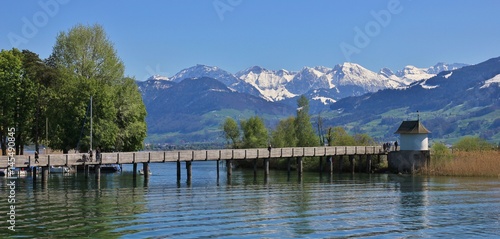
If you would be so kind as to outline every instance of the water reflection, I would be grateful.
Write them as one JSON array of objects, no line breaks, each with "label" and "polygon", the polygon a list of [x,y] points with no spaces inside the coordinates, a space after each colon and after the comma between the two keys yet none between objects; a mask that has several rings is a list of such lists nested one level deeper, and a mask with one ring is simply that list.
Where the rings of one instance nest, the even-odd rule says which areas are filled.
[{"label": "water reflection", "polygon": [[[165,164],[151,165],[152,174],[148,181],[139,175],[135,180],[131,171],[124,166],[124,172],[116,174],[103,174],[98,182],[93,175],[87,179],[81,174],[59,175],[51,174],[46,188],[41,187],[41,182],[34,183],[30,180],[19,180],[16,195],[19,199],[17,215],[19,232],[10,235],[5,229],[0,231],[1,238],[11,235],[29,237],[112,237],[136,238],[155,237],[170,237],[212,238],[231,237],[243,238],[300,237],[329,238],[336,237],[432,237],[491,236],[498,235],[500,208],[500,181],[493,179],[475,179],[428,177],[401,175],[336,174],[322,177],[317,173],[304,173],[301,181],[293,171],[289,177],[286,171],[272,171],[267,179],[260,170],[255,179],[253,170],[234,170],[230,181],[224,176],[217,180],[217,168],[214,162],[193,163],[192,181],[187,183],[184,170],[181,176],[183,180],[177,181],[175,164]],[[0,180],[0,195],[7,195],[6,180]],[[0,200],[0,210],[5,213],[9,206],[6,200]],[[3,219],[1,227],[7,227]]]}]

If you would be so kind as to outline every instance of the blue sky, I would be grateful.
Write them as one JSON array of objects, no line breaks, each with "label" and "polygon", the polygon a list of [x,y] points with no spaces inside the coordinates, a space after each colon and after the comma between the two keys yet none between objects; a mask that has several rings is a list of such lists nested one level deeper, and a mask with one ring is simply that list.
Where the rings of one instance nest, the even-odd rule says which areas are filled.
[{"label": "blue sky", "polygon": [[30,50],[45,58],[49,56],[58,33],[69,29],[77,24],[92,25],[97,23],[103,26],[126,68],[126,74],[142,81],[150,74],[172,75],[185,68],[198,64],[217,66],[232,73],[257,65],[274,70],[284,69],[296,71],[305,66],[322,66],[331,67],[346,61],[355,62],[375,72],[384,66],[396,71],[407,65],[428,67],[438,62],[475,64],[500,55],[500,1],[492,0],[470,1],[458,0],[425,1],[407,0],[326,0],[306,1],[274,0],[168,0],[164,1],[138,0],[104,1],[92,0],[49,0],[19,1],[10,0],[1,2],[0,15],[0,49],[9,49],[13,47]]}]

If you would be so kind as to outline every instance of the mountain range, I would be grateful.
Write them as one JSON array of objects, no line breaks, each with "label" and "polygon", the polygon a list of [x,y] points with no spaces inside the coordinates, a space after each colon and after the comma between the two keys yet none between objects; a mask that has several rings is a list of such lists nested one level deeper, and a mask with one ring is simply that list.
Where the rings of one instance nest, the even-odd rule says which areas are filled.
[{"label": "mountain range", "polygon": [[[420,110],[423,117],[430,117],[431,112],[454,115],[454,120],[459,120],[462,111],[470,115],[481,114],[486,117],[469,128],[478,128],[473,133],[491,127],[486,136],[492,139],[500,138],[495,127],[494,117],[498,118],[498,86],[493,69],[500,69],[500,64],[493,63],[488,67],[482,67],[482,63],[472,66],[464,64],[449,64],[439,63],[429,68],[420,68],[409,66],[395,72],[386,67],[375,73],[355,63],[343,63],[330,68],[321,66],[304,68],[297,72],[285,70],[269,70],[257,65],[233,74],[214,66],[198,65],[183,70],[171,77],[161,76],[154,76],[145,81],[137,81],[148,112],[148,141],[153,142],[165,142],[172,143],[220,141],[220,126],[226,117],[232,117],[237,120],[256,115],[263,117],[270,128],[281,119],[295,114],[297,97],[304,94],[310,101],[312,115],[320,113],[330,125],[342,125],[353,131],[364,131],[373,132],[375,137],[382,139],[393,137],[392,127],[413,112]],[[467,127],[457,123],[453,131],[440,129],[435,134],[436,138],[453,137],[466,133],[456,128]],[[476,97],[471,97],[471,92],[481,94]],[[444,109],[460,111],[458,113]],[[474,85],[466,84],[473,81]]]}]

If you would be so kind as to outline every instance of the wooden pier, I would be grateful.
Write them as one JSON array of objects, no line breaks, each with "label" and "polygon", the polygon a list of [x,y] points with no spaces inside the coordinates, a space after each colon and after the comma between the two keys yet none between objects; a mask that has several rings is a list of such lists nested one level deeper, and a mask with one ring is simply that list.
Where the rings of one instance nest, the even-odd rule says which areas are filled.
[{"label": "wooden pier", "polygon": [[[227,174],[229,178],[232,173],[232,166],[233,160],[254,160],[254,174],[256,177],[257,166],[256,161],[261,158],[264,162],[264,174],[269,176],[269,161],[273,159],[285,158],[290,159],[295,158],[297,161],[297,170],[299,177],[302,175],[302,161],[304,157],[320,157],[320,160],[327,159],[329,172],[333,173],[333,156],[345,156],[349,157],[352,174],[355,170],[354,161],[356,156],[367,155],[367,169],[371,172],[371,160],[373,155],[386,155],[381,146],[327,146],[323,147],[305,147],[283,148],[273,148],[269,150],[265,148],[239,149],[195,150],[161,151],[149,151],[105,153],[101,153],[101,160],[96,161],[95,159],[91,161],[85,160],[89,154],[57,154],[39,155],[38,163],[35,163],[34,155],[16,155],[14,168],[38,167],[42,167],[42,181],[47,180],[47,175],[50,167],[64,166],[68,167],[79,166],[83,166],[87,176],[89,166],[93,165],[95,172],[95,177],[99,180],[101,164],[134,164],[134,178],[137,173],[137,163],[143,163],[144,175],[146,179],[149,177],[148,171],[150,167],[149,163],[154,163],[177,162],[177,180],[180,181],[181,169],[181,162],[185,162],[187,173],[187,180],[190,181],[192,176],[191,169],[192,162],[197,161],[216,161],[225,160],[227,163]],[[8,162],[9,156],[0,156],[0,168],[5,169],[9,167]],[[219,177],[219,164],[217,164],[217,177]],[[288,169],[290,172],[290,165]]]}]

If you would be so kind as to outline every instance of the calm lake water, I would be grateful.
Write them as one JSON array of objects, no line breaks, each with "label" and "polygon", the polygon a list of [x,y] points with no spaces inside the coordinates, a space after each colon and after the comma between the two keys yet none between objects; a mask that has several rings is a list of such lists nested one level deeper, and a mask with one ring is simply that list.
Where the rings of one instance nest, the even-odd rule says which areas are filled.
[{"label": "calm lake water", "polygon": [[500,178],[425,177],[404,175],[377,174],[335,175],[331,178],[326,175],[320,177],[318,173],[306,173],[300,182],[294,171],[289,179],[286,172],[271,171],[268,181],[264,180],[262,170],[254,181],[253,171],[235,169],[230,182],[226,179],[225,169],[221,166],[221,179],[217,181],[215,162],[193,162],[193,182],[187,185],[184,167],[181,183],[176,183],[176,163],[160,164],[151,164],[152,175],[146,184],[139,174],[134,184],[131,167],[124,167],[123,173],[103,174],[98,185],[92,173],[87,181],[82,174],[51,174],[46,188],[39,181],[34,186],[30,177],[17,180],[15,195],[15,232],[8,231],[9,192],[7,179],[0,177],[0,199],[1,219],[0,238],[10,237],[45,238],[89,237],[94,238],[338,238],[352,237],[395,238],[449,238],[500,237]]}]

